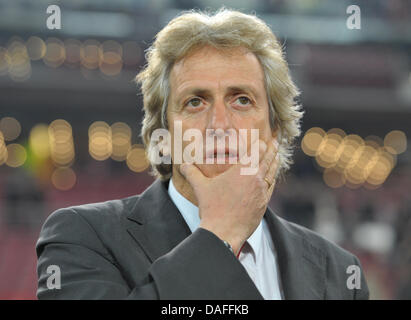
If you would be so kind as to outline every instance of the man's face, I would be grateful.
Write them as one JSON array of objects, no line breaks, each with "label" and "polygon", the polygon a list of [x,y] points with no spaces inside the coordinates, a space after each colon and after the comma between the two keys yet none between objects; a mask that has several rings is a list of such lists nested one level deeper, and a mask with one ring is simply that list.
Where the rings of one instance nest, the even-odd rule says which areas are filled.
[{"label": "man's face", "polygon": [[[227,132],[236,132],[237,144],[242,143],[239,138],[239,129],[247,129],[247,141],[243,141],[247,146],[248,154],[250,154],[251,146],[251,129],[259,129],[259,139],[268,142],[272,135],[269,120],[269,107],[264,82],[263,70],[256,56],[243,48],[236,48],[220,51],[212,47],[207,46],[196,50],[175,64],[171,70],[170,79],[170,96],[167,113],[167,118],[172,139],[174,142],[174,121],[181,121],[183,135],[186,129],[198,129],[202,133],[204,149],[204,162],[196,165],[205,176],[212,177],[224,172],[231,165],[226,158],[226,164],[216,164],[216,158],[213,164],[206,164],[206,141],[207,129],[221,129]],[[179,164],[173,164],[173,177],[177,174]],[[190,143],[190,141],[182,141],[182,150]],[[229,147],[229,138],[225,136],[225,145]],[[174,146],[172,142],[172,157],[174,154]],[[213,145],[217,145],[216,139]]]}]

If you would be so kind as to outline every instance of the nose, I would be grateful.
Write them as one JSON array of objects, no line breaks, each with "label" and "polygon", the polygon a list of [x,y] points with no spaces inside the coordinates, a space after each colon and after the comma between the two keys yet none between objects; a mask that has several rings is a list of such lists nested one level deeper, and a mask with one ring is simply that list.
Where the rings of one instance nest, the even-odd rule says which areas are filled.
[{"label": "nose", "polygon": [[231,118],[230,117],[230,113],[227,109],[227,108],[223,99],[216,99],[211,110],[210,118],[209,120],[208,129],[212,129],[215,130],[220,129],[224,130],[225,133],[227,130],[232,128]]}]

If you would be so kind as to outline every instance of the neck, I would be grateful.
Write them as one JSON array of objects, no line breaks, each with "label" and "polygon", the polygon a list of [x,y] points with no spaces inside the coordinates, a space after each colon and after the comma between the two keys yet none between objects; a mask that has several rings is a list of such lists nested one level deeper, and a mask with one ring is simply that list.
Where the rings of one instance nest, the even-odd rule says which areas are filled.
[{"label": "neck", "polygon": [[172,177],[173,183],[177,191],[188,200],[196,206],[198,207],[198,202],[196,197],[195,196],[193,189],[186,179],[183,177],[179,171],[179,169],[174,166],[173,165],[172,173],[173,171]]}]

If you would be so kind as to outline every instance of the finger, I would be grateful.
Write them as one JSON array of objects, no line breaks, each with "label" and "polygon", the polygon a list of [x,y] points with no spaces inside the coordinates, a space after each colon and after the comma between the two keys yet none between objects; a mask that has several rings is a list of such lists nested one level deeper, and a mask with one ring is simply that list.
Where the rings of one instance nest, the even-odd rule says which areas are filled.
[{"label": "finger", "polygon": [[274,180],[270,186],[267,191],[267,201],[270,201],[272,195],[275,187],[276,182],[275,178]]},{"label": "finger", "polygon": [[276,180],[279,166],[279,153],[277,152],[276,156],[270,167],[270,168],[265,178],[266,181],[269,181],[269,186],[267,190],[267,197],[268,201],[270,200],[276,184]]},{"label": "finger", "polygon": [[268,148],[261,162],[260,167],[260,173],[261,177],[265,177],[277,153],[278,145],[278,143],[274,139],[269,143],[268,144]]},{"label": "finger", "polygon": [[268,148],[268,146],[266,142],[262,140],[260,140],[259,143],[260,144],[259,147],[259,163],[263,162],[264,156]]},{"label": "finger", "polygon": [[270,165],[270,167],[265,176],[265,180],[266,178],[269,182],[270,180],[270,184],[273,183],[277,176],[277,173],[279,165],[279,154],[277,151],[276,154],[275,158]]},{"label": "finger", "polygon": [[192,187],[194,187],[201,184],[206,178],[198,168],[198,167],[193,164],[185,163],[184,163],[180,165],[179,170],[180,172],[183,176],[189,183]]}]

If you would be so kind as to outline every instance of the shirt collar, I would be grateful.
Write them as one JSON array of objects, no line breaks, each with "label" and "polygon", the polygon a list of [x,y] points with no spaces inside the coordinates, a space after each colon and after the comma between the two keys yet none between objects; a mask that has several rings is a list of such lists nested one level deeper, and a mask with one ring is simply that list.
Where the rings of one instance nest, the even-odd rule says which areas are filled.
[{"label": "shirt collar", "polygon": [[257,256],[258,257],[260,249],[262,245],[263,239],[263,230],[262,226],[264,219],[263,219],[258,226],[251,236],[247,239],[248,244],[251,246],[255,255],[255,260]]},{"label": "shirt collar", "polygon": [[192,233],[199,227],[200,223],[199,211],[198,207],[193,204],[182,195],[178,192],[173,183],[172,179],[170,179],[168,190],[169,195],[183,217]]},{"label": "shirt collar", "polygon": [[[168,188],[168,193],[170,197],[182,215],[190,229],[192,233],[199,227],[200,223],[199,211],[198,207],[193,204],[182,195],[179,192],[175,187],[171,177]],[[263,240],[263,228],[264,218],[258,226],[251,236],[247,240],[248,244],[250,245],[254,252],[255,256],[258,256]]]}]

